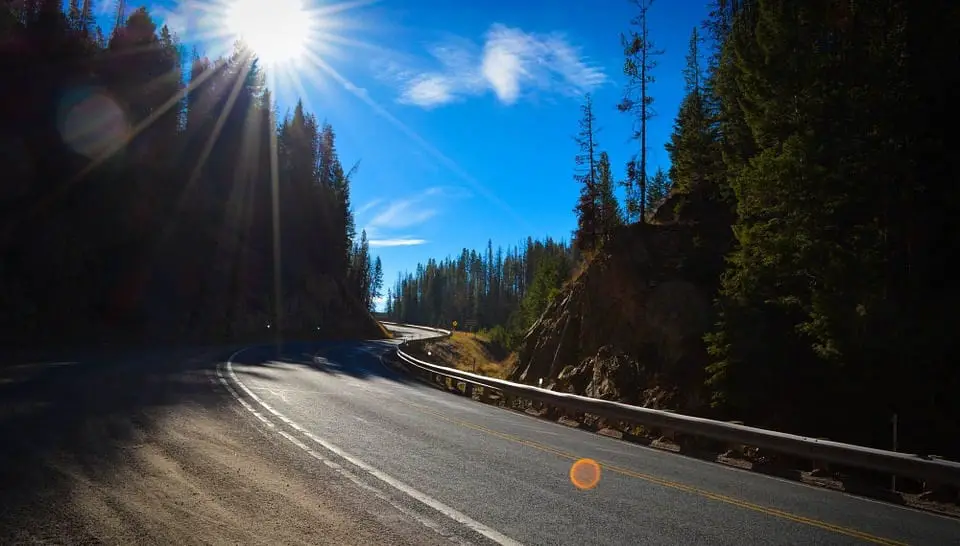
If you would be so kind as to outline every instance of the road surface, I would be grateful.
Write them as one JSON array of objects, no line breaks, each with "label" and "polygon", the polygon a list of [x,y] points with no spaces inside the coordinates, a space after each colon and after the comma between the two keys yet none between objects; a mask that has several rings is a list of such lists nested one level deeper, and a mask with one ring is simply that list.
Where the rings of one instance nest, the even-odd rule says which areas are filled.
[{"label": "road surface", "polygon": [[[472,401],[426,386],[386,366],[380,358],[395,342],[295,343],[282,348],[238,347],[150,355],[117,355],[97,361],[0,371],[0,430],[5,442],[0,450],[0,535],[25,542],[184,543],[603,544],[960,544],[960,521],[712,464],[611,439]],[[579,489],[571,482],[571,465],[584,457],[600,463],[599,480],[593,488]],[[430,336],[431,332],[397,326],[401,337]]]}]

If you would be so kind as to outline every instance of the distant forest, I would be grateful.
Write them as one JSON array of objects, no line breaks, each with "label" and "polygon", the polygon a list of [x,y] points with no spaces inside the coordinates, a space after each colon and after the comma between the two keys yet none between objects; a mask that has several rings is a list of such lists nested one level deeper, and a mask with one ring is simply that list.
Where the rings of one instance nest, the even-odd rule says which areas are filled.
[{"label": "distant forest", "polygon": [[527,329],[540,315],[579,261],[577,252],[564,242],[551,240],[537,241],[529,238],[523,246],[494,250],[490,240],[484,253],[464,248],[459,256],[438,261],[432,259],[412,273],[401,273],[392,288],[387,291],[386,315],[393,320],[417,324],[431,324],[448,327],[455,321],[464,328],[472,321],[474,330],[493,329],[498,340],[511,347],[518,343]]},{"label": "distant forest", "polygon": [[356,169],[345,170],[337,154],[335,130],[298,105],[280,119],[256,58],[240,44],[227,58],[209,59],[195,53],[187,60],[177,38],[165,27],[158,28],[145,8],[136,10],[107,33],[93,24],[90,0],[70,3],[65,12],[60,0],[5,3],[0,10],[0,106],[3,182],[0,186],[0,330],[4,346],[101,342],[204,341],[251,338],[279,331],[297,335],[338,328],[353,316],[361,324],[379,290],[379,262],[371,259],[364,237],[357,237],[350,201],[350,180]]}]

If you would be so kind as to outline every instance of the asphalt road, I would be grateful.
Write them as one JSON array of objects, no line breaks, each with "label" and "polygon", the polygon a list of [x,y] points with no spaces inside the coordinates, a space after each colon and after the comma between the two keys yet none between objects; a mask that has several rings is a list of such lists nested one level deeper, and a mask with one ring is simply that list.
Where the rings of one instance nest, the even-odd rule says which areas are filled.
[{"label": "asphalt road", "polygon": [[[279,358],[253,349],[236,355],[224,379],[237,384],[236,394],[264,417],[300,440],[307,449],[318,450],[386,490],[412,489],[414,496],[441,505],[441,510],[427,510],[425,514],[441,524],[458,526],[442,513],[447,508],[470,520],[459,527],[482,526],[495,541],[537,544],[960,544],[960,521],[729,468],[626,443],[475,402],[412,381],[386,367],[378,357],[381,343],[328,346],[318,351],[308,346],[291,347]],[[571,464],[584,457],[600,463],[600,480],[593,489],[582,490],[572,485]],[[407,328],[396,328],[404,338],[436,334]],[[424,509],[422,501],[409,503],[412,510]]]},{"label": "asphalt road", "polygon": [[[228,347],[150,353],[122,353],[0,367],[0,543],[111,544],[148,543],[383,544],[960,544],[960,521],[734,469],[626,443],[471,401],[424,385],[386,366],[380,359],[396,342],[286,344],[283,349]],[[571,482],[571,465],[584,457],[600,463],[599,480],[593,488],[579,489]],[[397,333],[410,338],[434,333],[399,327]]]}]

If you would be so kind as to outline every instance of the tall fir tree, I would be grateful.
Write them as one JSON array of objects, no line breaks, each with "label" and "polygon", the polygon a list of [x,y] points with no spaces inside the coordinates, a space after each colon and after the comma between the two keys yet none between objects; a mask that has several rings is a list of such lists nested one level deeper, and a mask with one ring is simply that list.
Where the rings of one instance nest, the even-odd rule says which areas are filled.
[{"label": "tall fir tree", "polygon": [[646,209],[651,215],[668,195],[671,187],[671,181],[662,167],[658,167],[648,185]]},{"label": "tall fir tree", "polygon": [[[638,197],[639,211],[638,217],[640,222],[645,221],[646,187],[648,181],[647,162],[647,144],[648,122],[656,115],[653,106],[654,99],[650,92],[650,87],[655,81],[652,73],[657,64],[656,59],[664,51],[656,49],[650,36],[648,22],[648,12],[654,0],[630,0],[638,10],[629,23],[635,28],[620,36],[625,58],[623,68],[627,81],[625,86],[624,95],[618,106],[619,111],[634,116],[634,133],[633,138],[639,142],[640,149],[636,157],[637,169],[635,177],[627,177],[628,184],[635,184]],[[632,186],[628,186],[628,191],[632,191]]]},{"label": "tall fir tree", "polygon": [[381,259],[378,255],[374,261],[370,274],[369,287],[369,294],[368,298],[369,302],[369,308],[373,310],[377,302],[383,294],[382,292],[383,280],[383,272]]},{"label": "tall fir tree", "polygon": [[681,103],[670,139],[665,146],[671,161],[669,174],[672,182],[682,191],[688,192],[709,185],[706,189],[719,196],[724,172],[723,168],[718,127],[714,121],[718,115],[712,108],[713,101],[708,99],[709,87],[703,66],[701,47],[702,41],[698,30],[695,26],[691,34],[684,72],[685,88],[686,93]]},{"label": "tall fir tree", "polygon": [[598,237],[601,244],[609,240],[615,229],[623,223],[619,204],[614,193],[614,183],[609,156],[605,151],[600,153],[597,165],[596,209],[598,213]]},{"label": "tall fir tree", "polygon": [[631,158],[626,164],[625,170],[626,176],[620,183],[624,190],[624,218],[627,223],[631,223],[634,218],[638,218],[642,209],[640,201],[640,189],[638,175],[637,163],[635,158]]},{"label": "tall fir tree", "polygon": [[577,216],[577,227],[574,236],[576,247],[583,252],[589,252],[597,247],[601,234],[601,219],[598,205],[599,199],[596,134],[598,129],[593,109],[592,97],[587,94],[581,107],[581,118],[579,122],[579,130],[574,139],[578,147],[578,152],[575,158],[576,170],[573,178],[580,186],[580,197],[574,210]]},{"label": "tall fir tree", "polygon": [[371,308],[373,298],[375,298],[373,284],[375,280],[374,275],[373,264],[370,257],[369,244],[365,230],[362,230],[360,238],[354,245],[351,254],[350,273],[349,278],[356,296],[363,304],[366,309]]}]

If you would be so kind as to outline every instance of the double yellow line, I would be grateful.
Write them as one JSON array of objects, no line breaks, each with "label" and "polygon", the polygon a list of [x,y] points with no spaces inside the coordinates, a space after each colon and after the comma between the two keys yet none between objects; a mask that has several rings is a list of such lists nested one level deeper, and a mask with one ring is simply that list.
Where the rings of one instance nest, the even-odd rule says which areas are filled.
[{"label": "double yellow line", "polygon": [[[702,489],[598,461],[602,469],[698,496],[793,522],[811,526],[875,544],[887,546],[905,546],[905,543],[881,537],[864,532],[760,505]],[[420,405],[403,402],[440,420],[485,433],[570,460],[577,461],[579,457],[550,446],[513,435],[494,430],[481,425],[453,418]]]}]

